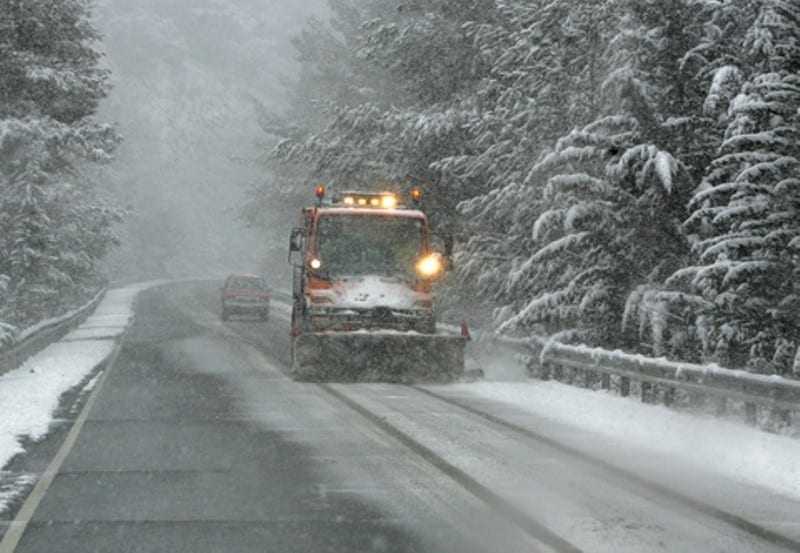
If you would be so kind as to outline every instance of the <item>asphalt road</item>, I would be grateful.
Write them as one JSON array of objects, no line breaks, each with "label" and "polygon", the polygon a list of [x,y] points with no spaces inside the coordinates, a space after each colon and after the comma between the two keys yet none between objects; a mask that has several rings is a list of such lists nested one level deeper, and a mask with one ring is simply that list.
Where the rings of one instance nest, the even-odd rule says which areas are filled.
[{"label": "asphalt road", "polygon": [[213,284],[168,285],[140,295],[135,320],[112,367],[108,370],[73,447],[41,499],[15,550],[20,553],[127,552],[433,552],[600,551],[763,552],[797,550],[795,544],[759,527],[654,487],[502,423],[517,416],[492,405],[457,406],[445,387],[427,390],[395,385],[318,385],[293,382],[284,375],[288,354],[288,310],[276,304],[269,322],[238,320],[221,323]]}]

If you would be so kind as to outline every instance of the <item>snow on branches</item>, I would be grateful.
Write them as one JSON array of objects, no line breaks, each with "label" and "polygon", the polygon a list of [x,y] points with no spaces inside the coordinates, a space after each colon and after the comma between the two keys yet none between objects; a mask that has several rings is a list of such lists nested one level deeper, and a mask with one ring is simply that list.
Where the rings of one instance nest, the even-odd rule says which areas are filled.
[{"label": "snow on branches", "polygon": [[[766,372],[793,370],[800,333],[788,313],[799,311],[800,195],[798,168],[800,69],[800,7],[785,0],[658,0],[578,2],[563,0],[504,2],[422,0],[390,13],[388,0],[367,0],[357,10],[335,3],[335,25],[343,35],[331,47],[336,61],[306,50],[309,73],[322,76],[316,86],[305,80],[298,89],[300,121],[273,153],[273,169],[292,186],[312,181],[363,182],[414,174],[432,183],[429,208],[435,221],[458,233],[454,295],[492,317],[492,322],[505,333],[534,331],[697,361],[702,357]],[[333,42],[335,35],[317,34]]]},{"label": "snow on branches", "polygon": [[90,24],[88,4],[80,0],[67,0],[55,4],[38,0],[23,3],[0,0],[0,28],[18,30],[0,36],[0,214],[0,320],[25,323],[47,316],[81,299],[85,288],[95,285],[99,277],[97,263],[115,241],[111,227],[118,217],[115,211],[97,198],[82,170],[86,162],[106,161],[120,140],[113,128],[93,121],[92,117],[107,88],[107,73],[98,67],[100,55],[93,47],[97,36]]},{"label": "snow on branches", "polygon": [[746,55],[736,63],[723,66],[715,74],[705,106],[716,106],[720,97],[724,97],[728,108],[720,119],[725,125],[723,140],[689,206],[692,211],[684,225],[695,238],[693,246],[697,262],[676,272],[666,283],[676,285],[683,281],[688,290],[701,295],[707,303],[693,313],[705,326],[704,354],[710,358],[724,351],[728,363],[745,366],[756,372],[787,374],[795,370],[795,352],[800,341],[800,323],[797,318],[800,266],[800,187],[800,80],[797,44],[800,40],[800,11],[795,5],[777,0],[765,0],[739,41]]}]

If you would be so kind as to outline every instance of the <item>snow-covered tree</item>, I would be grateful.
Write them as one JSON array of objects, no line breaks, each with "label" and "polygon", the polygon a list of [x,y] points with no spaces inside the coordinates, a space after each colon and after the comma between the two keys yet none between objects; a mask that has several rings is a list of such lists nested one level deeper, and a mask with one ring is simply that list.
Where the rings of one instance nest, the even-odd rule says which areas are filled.
[{"label": "snow-covered tree", "polygon": [[[570,129],[588,123],[598,113],[603,97],[597,90],[608,70],[605,48],[617,16],[611,2],[598,2],[590,6],[567,1],[499,3],[497,16],[490,22],[468,24],[466,28],[477,45],[481,62],[490,68],[475,91],[467,127],[470,135],[469,148],[462,154],[445,158],[437,164],[447,178],[461,182],[476,198],[462,205],[462,215],[468,228],[458,263],[460,285],[471,296],[502,304],[510,300],[507,277],[531,251],[530,224],[540,214],[542,186],[527,179],[532,165],[546,147]],[[503,309],[501,318],[514,311],[510,305]]]},{"label": "snow-covered tree", "polygon": [[312,20],[309,30],[295,41],[305,67],[292,110],[268,128],[282,139],[269,157],[269,167],[280,178],[255,191],[251,207],[277,189],[301,190],[306,196],[309,183],[324,182],[330,185],[373,187],[388,182],[397,185],[410,179],[429,183],[426,204],[437,225],[451,222],[456,202],[471,195],[456,182],[443,179],[433,164],[463,149],[466,135],[463,128],[468,115],[459,100],[478,78],[474,65],[474,48],[462,26],[467,21],[492,14],[493,3],[485,0],[470,0],[455,7],[452,3],[433,0],[403,4],[375,0],[352,2],[342,0],[332,3],[334,33]]},{"label": "snow-covered tree", "polygon": [[[678,228],[693,174],[703,170],[697,152],[706,136],[701,129],[707,122],[689,115],[702,101],[701,90],[694,81],[694,68],[680,63],[681,55],[694,44],[697,28],[692,7],[684,1],[666,2],[625,2],[607,5],[606,25],[595,47],[605,64],[592,60],[572,81],[586,97],[593,96],[595,104],[588,111],[596,120],[565,135],[538,163],[530,164],[524,180],[511,184],[484,199],[476,199],[464,205],[464,212],[482,228],[491,217],[511,221],[507,243],[514,245],[504,257],[507,270],[489,272],[502,278],[496,286],[503,306],[497,313],[501,329],[526,329],[541,323],[549,333],[561,332],[574,338],[611,346],[621,342],[620,326],[628,296],[643,285],[658,282],[679,266],[687,246]],[[482,257],[480,229],[466,258],[464,278],[486,278],[469,271],[481,265],[468,256]],[[571,13],[577,22],[589,17],[576,8]]]},{"label": "snow-covered tree", "polygon": [[90,24],[89,3],[83,0],[64,0],[56,3],[43,0],[0,0],[0,279],[4,281],[0,318],[20,323],[36,319],[78,300],[86,291],[82,288],[98,280],[97,263],[114,241],[110,228],[118,215],[98,198],[90,180],[81,176],[81,168],[86,161],[99,161],[106,158],[119,140],[112,128],[93,122],[92,116],[107,90],[107,74],[98,67],[97,36]]},{"label": "snow-covered tree", "polygon": [[[392,9],[388,0],[371,0],[362,2],[350,0],[329,0],[331,18],[327,22],[313,16],[292,41],[299,67],[298,79],[288,85],[290,102],[286,111],[277,112],[265,105],[259,105],[259,123],[265,134],[266,150],[261,160],[270,174],[268,178],[256,183],[250,188],[247,201],[243,208],[243,218],[254,226],[264,226],[263,211],[278,200],[284,205],[299,207],[307,201],[311,184],[323,181],[328,175],[321,175],[318,166],[324,166],[318,145],[326,144],[319,137],[334,120],[338,111],[358,106],[371,97],[382,96],[378,89],[383,81],[366,68],[356,53],[364,40],[362,30],[364,23]],[[292,224],[296,210],[292,210],[285,224]]]},{"label": "snow-covered tree", "polygon": [[[377,0],[338,0],[333,9],[346,24],[313,48],[311,77],[303,86],[315,92],[306,125],[291,128],[272,155],[273,167],[286,172],[290,186],[317,181],[362,184],[412,174],[432,183],[435,219],[461,231],[454,298],[494,308],[494,321],[503,331],[538,329],[606,346],[619,346],[692,360],[712,357],[733,363],[743,355],[785,373],[798,357],[796,325],[787,314],[797,309],[796,196],[798,6],[786,0],[607,0],[589,4],[564,0],[542,0],[451,3],[428,0],[393,7]],[[749,328],[760,328],[760,337],[748,336]]]},{"label": "snow-covered tree", "polygon": [[723,141],[690,205],[692,212],[685,225],[695,236],[696,263],[674,273],[668,284],[692,291],[705,300],[704,309],[695,312],[706,357],[728,364],[747,367],[758,372],[786,374],[792,371],[800,338],[800,325],[796,315],[800,306],[800,166],[800,6],[793,2],[763,0],[739,44],[744,54],[738,62],[726,64],[715,73],[706,104],[707,111],[721,111],[719,118],[727,125]]}]

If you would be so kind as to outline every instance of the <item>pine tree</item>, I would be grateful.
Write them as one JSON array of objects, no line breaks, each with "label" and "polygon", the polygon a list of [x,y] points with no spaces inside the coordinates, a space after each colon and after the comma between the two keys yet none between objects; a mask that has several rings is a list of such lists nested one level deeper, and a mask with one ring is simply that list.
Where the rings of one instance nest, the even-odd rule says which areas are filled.
[{"label": "pine tree", "polygon": [[[590,112],[597,120],[562,137],[549,154],[533,166],[521,184],[508,185],[498,193],[465,205],[466,214],[475,218],[474,208],[488,202],[495,211],[484,208],[478,224],[483,225],[488,217],[510,218],[513,249],[506,270],[493,272],[510,276],[502,280],[498,295],[508,303],[498,313],[503,329],[530,328],[543,323],[547,333],[562,332],[572,338],[607,345],[621,345],[620,326],[629,294],[649,283],[656,284],[680,264],[687,245],[677,227],[683,216],[682,208],[694,173],[701,171],[702,158],[694,158],[706,136],[702,129],[708,122],[687,116],[702,100],[701,90],[692,77],[693,67],[678,62],[696,41],[697,26],[692,8],[684,1],[667,2],[632,2],[608,6],[607,25],[600,48],[609,64],[598,68],[590,63],[574,82],[586,96],[593,95],[597,103]],[[513,209],[510,213],[501,211],[498,201]],[[575,19],[588,16],[579,10],[573,11]],[[480,257],[480,246],[472,251]]]},{"label": "pine tree", "polygon": [[19,322],[35,320],[77,300],[98,277],[96,264],[114,240],[109,228],[117,216],[113,210],[97,200],[91,183],[80,177],[81,166],[88,160],[104,160],[119,140],[111,127],[93,122],[91,118],[107,89],[107,74],[98,67],[99,55],[95,48],[96,34],[89,22],[89,4],[82,0],[67,0],[57,3],[41,0],[0,0],[0,167],[0,278],[3,282],[3,305],[0,317]]},{"label": "pine tree", "polygon": [[[566,1],[513,3],[501,5],[493,23],[469,24],[466,28],[478,47],[480,59],[491,68],[475,92],[468,121],[469,145],[463,154],[444,159],[436,165],[451,179],[461,182],[476,197],[460,206],[469,231],[458,260],[460,287],[465,288],[469,296],[484,298],[488,304],[514,302],[506,277],[529,257],[532,246],[530,225],[540,214],[542,186],[528,178],[532,164],[541,154],[545,146],[574,127],[587,124],[596,114],[603,100],[597,90],[607,71],[605,49],[616,16],[609,1],[585,6]],[[502,321],[515,310],[510,304],[500,310],[497,319]]]},{"label": "pine tree", "polygon": [[281,186],[294,191],[314,181],[367,185],[381,178],[400,179],[409,174],[431,183],[435,220],[462,232],[453,297],[494,309],[492,318],[502,331],[539,331],[581,341],[695,361],[713,359],[723,364],[785,374],[800,371],[798,322],[800,223],[798,129],[800,82],[800,7],[787,0],[609,0],[586,5],[566,0],[507,2],[425,0],[398,5],[377,0],[359,4],[338,0],[333,34],[312,26],[302,48],[306,67],[295,107],[299,124],[278,124],[282,139],[270,159]]},{"label": "pine tree", "polygon": [[[425,205],[438,226],[447,225],[453,218],[456,203],[469,196],[455,181],[443,179],[434,164],[443,158],[461,151],[465,142],[464,124],[467,116],[460,104],[460,95],[477,79],[473,65],[473,49],[462,28],[465,19],[491,14],[492,3],[485,0],[472,0],[454,9],[450,3],[431,0],[387,7],[386,1],[374,0],[357,6],[341,1],[332,4],[335,17],[332,26],[342,34],[337,36],[323,28],[312,34],[322,41],[309,43],[301,38],[296,41],[305,67],[292,114],[306,110],[299,126],[280,124],[270,126],[281,139],[270,156],[269,167],[282,180],[277,186],[284,190],[305,190],[311,182],[325,182],[335,189],[339,185],[373,187],[388,182],[398,186],[410,179],[430,184]],[[268,194],[255,191],[252,206]],[[318,22],[311,22],[311,28],[317,29]]]},{"label": "pine tree", "polygon": [[757,16],[740,40],[746,55],[738,65],[730,65],[716,74],[707,105],[709,109],[717,108],[720,95],[725,99],[727,128],[718,153],[690,205],[694,211],[685,224],[698,236],[694,245],[698,263],[674,273],[670,284],[687,286],[708,301],[707,308],[695,313],[702,330],[705,357],[760,372],[786,374],[791,371],[800,338],[800,326],[795,317],[800,304],[798,283],[800,242],[800,112],[800,8],[791,2],[763,0]]},{"label": "pine tree", "polygon": [[107,93],[107,75],[98,65],[100,56],[93,44],[99,37],[90,24],[90,4],[85,0],[65,0],[55,3],[49,0],[0,0],[0,53],[0,117],[24,117],[32,113],[70,125],[94,113],[99,102]]}]

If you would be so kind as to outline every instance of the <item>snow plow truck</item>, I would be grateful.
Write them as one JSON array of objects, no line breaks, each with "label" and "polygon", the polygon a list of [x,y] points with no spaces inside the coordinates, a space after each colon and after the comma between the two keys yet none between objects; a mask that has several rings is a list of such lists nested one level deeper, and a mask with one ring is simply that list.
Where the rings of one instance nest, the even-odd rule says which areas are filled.
[{"label": "snow plow truck", "polygon": [[302,209],[299,226],[291,233],[289,258],[293,265],[293,305],[291,321],[292,356],[291,375],[295,380],[348,382],[365,381],[395,382],[450,381],[463,374],[466,337],[437,333],[432,287],[447,269],[449,255],[434,251],[427,217],[419,207],[423,192],[415,187],[410,194],[414,207],[407,207],[398,194],[387,192],[341,192],[327,199],[325,186],[317,186],[316,205]]}]

